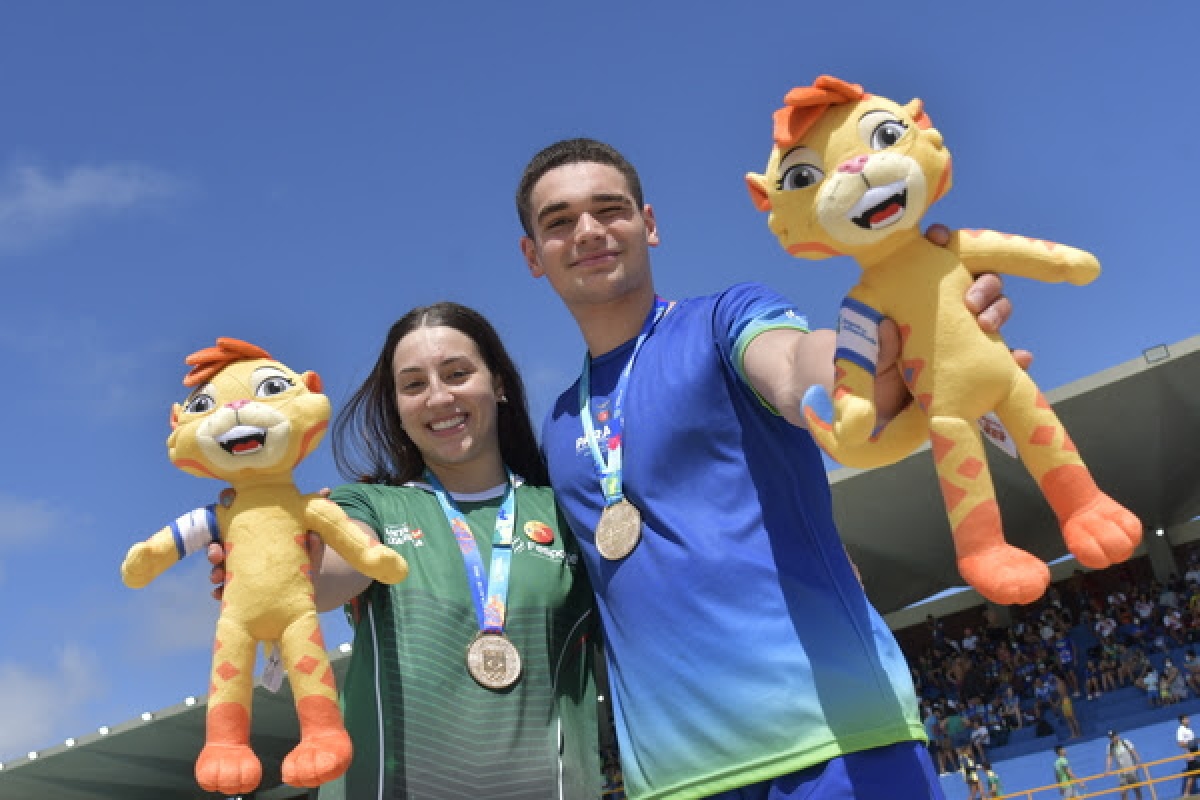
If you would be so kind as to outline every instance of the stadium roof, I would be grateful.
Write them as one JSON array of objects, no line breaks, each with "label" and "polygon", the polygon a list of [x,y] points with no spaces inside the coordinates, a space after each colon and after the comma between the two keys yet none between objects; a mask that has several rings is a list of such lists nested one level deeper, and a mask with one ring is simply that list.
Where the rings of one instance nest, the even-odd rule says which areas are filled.
[{"label": "stadium roof", "polygon": [[[36,753],[36,757],[5,763],[0,771],[0,797],[10,800],[192,800],[223,797],[200,789],[194,780],[193,767],[204,740],[206,704],[201,696],[152,714],[150,719],[137,719],[74,739],[72,745],[62,744]],[[307,797],[307,791],[281,785],[281,763],[299,739],[299,730],[287,681],[277,694],[257,686],[254,692],[252,747],[263,763],[263,779],[259,790],[251,796],[257,800],[289,800]],[[332,652],[331,657],[338,681],[343,681],[350,657],[345,653]]]},{"label": "stadium roof", "polygon": [[[1178,343],[1150,350],[1143,356],[1047,394],[1101,487],[1137,514],[1148,529],[1174,528],[1200,515],[1200,335]],[[850,554],[859,567],[872,600],[882,613],[892,612],[960,583],[928,446],[896,465],[867,472],[840,470],[831,476],[836,515]],[[193,779],[193,762],[203,744],[205,704],[200,698],[112,728],[106,734],[92,733],[0,767],[0,796],[14,800],[99,800],[187,800],[217,797],[199,790]],[[1009,541],[1049,561],[1066,552],[1051,511],[1020,463],[989,447],[989,459]],[[255,689],[253,747],[264,763],[264,779],[257,800],[288,800],[306,796],[305,792],[280,785],[280,764],[299,736],[287,685],[277,694]],[[343,680],[349,657],[341,652],[332,656],[339,681]]]}]

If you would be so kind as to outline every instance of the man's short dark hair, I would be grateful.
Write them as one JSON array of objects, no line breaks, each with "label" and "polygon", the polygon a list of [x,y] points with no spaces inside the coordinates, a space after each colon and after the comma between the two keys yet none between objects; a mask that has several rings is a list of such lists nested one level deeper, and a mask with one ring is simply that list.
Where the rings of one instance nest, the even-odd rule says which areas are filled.
[{"label": "man's short dark hair", "polygon": [[533,237],[533,226],[531,202],[532,190],[537,181],[550,170],[573,163],[596,163],[610,166],[618,170],[624,177],[638,211],[644,207],[644,199],[639,176],[632,164],[611,145],[590,138],[574,138],[558,141],[535,154],[526,167],[519,182],[516,194],[517,212],[526,235]]}]

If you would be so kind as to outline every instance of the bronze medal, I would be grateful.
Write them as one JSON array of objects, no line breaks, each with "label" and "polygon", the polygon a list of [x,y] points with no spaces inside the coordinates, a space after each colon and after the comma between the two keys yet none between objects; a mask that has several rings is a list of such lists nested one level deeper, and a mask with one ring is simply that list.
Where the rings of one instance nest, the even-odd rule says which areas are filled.
[{"label": "bronze medal", "polygon": [[597,549],[604,558],[613,561],[624,559],[634,550],[641,538],[641,515],[637,508],[625,498],[616,503],[605,507],[602,512],[595,532],[595,542]]},{"label": "bronze medal", "polygon": [[520,655],[515,645],[502,634],[481,632],[473,641],[467,651],[466,663],[470,675],[484,688],[495,690],[507,689],[516,683],[520,676],[522,667]]}]

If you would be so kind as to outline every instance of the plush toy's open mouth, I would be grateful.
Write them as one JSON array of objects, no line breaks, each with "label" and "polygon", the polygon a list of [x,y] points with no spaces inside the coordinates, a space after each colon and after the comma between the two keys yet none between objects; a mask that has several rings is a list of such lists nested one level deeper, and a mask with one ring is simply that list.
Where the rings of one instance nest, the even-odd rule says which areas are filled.
[{"label": "plush toy's open mouth", "polygon": [[267,433],[265,429],[248,426],[237,426],[217,439],[218,444],[227,452],[235,456],[251,454],[260,450],[264,447]]},{"label": "plush toy's open mouth", "polygon": [[883,187],[873,188],[867,192],[852,211],[851,222],[866,230],[875,230],[887,227],[898,221],[905,213],[907,201],[907,189],[902,181]]}]

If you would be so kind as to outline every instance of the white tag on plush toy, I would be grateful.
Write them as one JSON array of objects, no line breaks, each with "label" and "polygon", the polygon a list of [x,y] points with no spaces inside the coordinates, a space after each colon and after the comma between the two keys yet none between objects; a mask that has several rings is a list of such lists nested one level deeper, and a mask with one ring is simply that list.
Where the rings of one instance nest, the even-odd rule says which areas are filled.
[{"label": "white tag on plush toy", "polygon": [[979,427],[982,433],[1001,450],[1012,458],[1017,458],[1018,454],[1011,436],[994,412],[989,412],[978,420]]},{"label": "white tag on plush toy", "polygon": [[264,645],[265,663],[259,683],[270,692],[278,692],[282,685],[285,673],[282,662],[280,649],[277,642],[269,642]]},{"label": "white tag on plush toy", "polygon": [[879,327],[884,315],[880,312],[853,298],[845,297],[838,318],[835,359],[843,359],[856,364],[872,375],[876,374],[879,352]]}]

